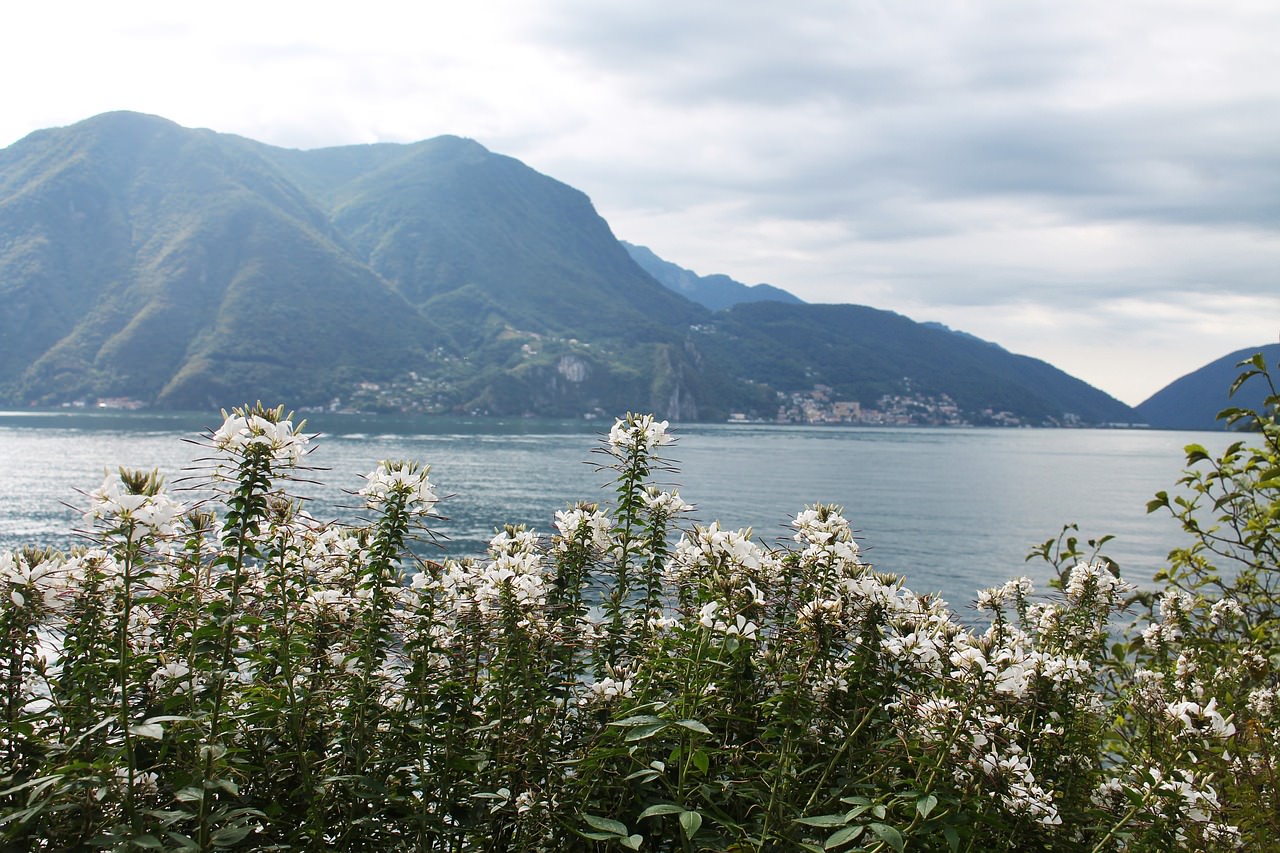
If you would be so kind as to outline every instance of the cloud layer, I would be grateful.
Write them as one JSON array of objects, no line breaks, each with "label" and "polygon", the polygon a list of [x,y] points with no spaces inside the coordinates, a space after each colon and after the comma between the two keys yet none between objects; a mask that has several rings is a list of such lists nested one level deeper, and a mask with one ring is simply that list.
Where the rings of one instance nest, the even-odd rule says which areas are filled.
[{"label": "cloud layer", "polygon": [[464,9],[435,4],[223,4],[210,15],[163,3],[110,7],[27,9],[0,37],[0,72],[22,82],[0,120],[0,145],[43,126],[66,124],[109,109],[133,109],[294,147],[421,139],[446,132],[467,135],[588,192],[618,234],[686,267],[784,286],[810,301],[857,302],[943,322],[1047,360],[1133,404],[1189,370],[1240,347],[1272,342],[1280,330],[1280,51],[1280,7],[1265,0],[922,2],[734,2],[603,4],[586,0],[498,1]]}]

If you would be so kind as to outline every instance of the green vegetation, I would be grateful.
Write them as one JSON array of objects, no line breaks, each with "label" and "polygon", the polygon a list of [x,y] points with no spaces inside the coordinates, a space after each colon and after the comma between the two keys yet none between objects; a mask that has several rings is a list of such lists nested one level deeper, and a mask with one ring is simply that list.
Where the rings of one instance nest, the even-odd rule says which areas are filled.
[{"label": "green vegetation", "polygon": [[[519,527],[498,528],[485,558],[437,561],[414,555],[440,521],[428,467],[381,461],[356,493],[368,520],[354,525],[318,522],[287,491],[293,478],[308,477],[309,440],[282,409],[241,408],[205,436],[208,502],[182,507],[153,473],[120,470],[87,497],[94,542],[67,555],[34,549],[0,555],[0,840],[9,849],[560,851],[1171,851],[1280,850],[1276,763],[1280,756],[1280,629],[1276,555],[1280,540],[1280,398],[1272,391],[1263,410],[1225,414],[1256,431],[1217,460],[1192,445],[1180,491],[1154,498],[1190,535],[1155,592],[1137,593],[1092,541],[1084,551],[1070,528],[1034,551],[1059,570],[1047,597],[1023,577],[978,593],[979,627],[867,565],[839,508],[815,504],[796,515],[791,546],[767,551],[745,531],[684,524],[685,501],[653,484],[666,475],[667,424],[646,415],[619,419],[597,451],[615,483],[610,503],[577,503],[556,514],[550,538]],[[1260,356],[1243,380],[1271,382]],[[1135,604],[1143,614],[1126,630],[1116,618]]]}]

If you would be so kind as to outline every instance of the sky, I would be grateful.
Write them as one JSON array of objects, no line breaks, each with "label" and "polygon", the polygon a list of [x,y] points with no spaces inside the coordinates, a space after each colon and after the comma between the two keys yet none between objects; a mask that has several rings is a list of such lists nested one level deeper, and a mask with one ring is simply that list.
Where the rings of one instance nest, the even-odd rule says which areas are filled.
[{"label": "sky", "polygon": [[782,287],[808,301],[863,304],[950,326],[1046,361],[1132,405],[1209,360],[1280,339],[1280,7],[1274,0],[932,0],[646,0],[499,0],[391,2],[77,2],[50,1],[7,8],[0,38],[0,148],[41,129],[124,108],[291,148],[416,141],[447,133],[468,137],[587,193],[616,235],[693,271]]}]

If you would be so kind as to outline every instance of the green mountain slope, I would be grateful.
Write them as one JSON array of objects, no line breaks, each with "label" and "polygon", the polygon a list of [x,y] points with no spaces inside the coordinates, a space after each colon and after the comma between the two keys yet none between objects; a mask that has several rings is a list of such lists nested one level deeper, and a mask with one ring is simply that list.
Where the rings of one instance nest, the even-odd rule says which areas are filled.
[{"label": "green mountain slope", "polygon": [[367,409],[573,416],[647,409],[676,419],[720,419],[735,411],[772,418],[783,401],[821,384],[869,405],[881,394],[947,394],[971,412],[1008,411],[1022,422],[1133,420],[1132,410],[1050,367],[974,339],[869,308],[757,302],[714,312],[662,284],[639,266],[581,192],[468,140],[447,136],[408,145],[372,145],[297,152],[131,113],[109,113],[66,128],[41,131],[0,152],[0,401],[21,406],[125,396],[147,405],[200,408],[262,398],[306,407],[330,402]]},{"label": "green mountain slope", "polygon": [[1168,429],[1218,430],[1225,426],[1215,416],[1229,406],[1261,409],[1263,398],[1270,393],[1266,385],[1256,378],[1246,382],[1233,398],[1227,391],[1240,372],[1238,365],[1260,351],[1270,367],[1280,366],[1280,343],[1261,346],[1241,349],[1214,361],[1172,382],[1136,407],[1140,415],[1153,427]]}]

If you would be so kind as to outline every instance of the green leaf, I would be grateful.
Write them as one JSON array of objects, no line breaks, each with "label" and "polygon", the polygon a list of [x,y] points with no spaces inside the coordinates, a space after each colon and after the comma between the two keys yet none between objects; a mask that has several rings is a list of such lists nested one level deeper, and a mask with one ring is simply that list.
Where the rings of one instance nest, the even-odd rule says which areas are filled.
[{"label": "green leaf", "polygon": [[683,807],[673,804],[668,803],[666,804],[657,804],[649,807],[642,811],[638,817],[642,819],[653,816],[676,814],[686,811]]},{"label": "green leaf", "polygon": [[619,839],[619,844],[628,849],[635,850],[639,850],[643,842],[643,836],[639,834],[633,834],[628,837]]},{"label": "green leaf", "polygon": [[603,817],[584,813],[583,818],[586,823],[595,829],[609,833],[614,836],[625,838],[629,834],[626,826],[618,821]]},{"label": "green leaf", "polygon": [[168,831],[165,836],[172,842],[172,849],[184,851],[199,851],[199,846],[195,840],[178,832]]},{"label": "green leaf", "polygon": [[181,789],[175,793],[175,798],[181,802],[198,802],[203,799],[203,791],[199,788],[189,786]]},{"label": "green leaf", "polygon": [[1202,445],[1193,443],[1185,446],[1186,460],[1186,464],[1192,465],[1197,462],[1210,460],[1211,458],[1208,452]]},{"label": "green leaf", "polygon": [[864,826],[859,825],[845,827],[832,834],[824,844],[824,850],[830,850],[835,849],[856,839],[861,835],[865,828]]},{"label": "green leaf", "polygon": [[706,774],[709,768],[709,758],[706,752],[702,749],[698,749],[693,752],[690,757],[692,763],[701,773]]},{"label": "green leaf", "polygon": [[680,813],[679,820],[682,829],[687,837],[691,839],[695,836],[703,823],[703,819],[700,812],[687,810]]},{"label": "green leaf", "polygon": [[684,728],[701,734],[710,735],[711,731],[702,723],[696,720],[689,719],[676,721],[675,725],[680,726]]},{"label": "green leaf", "polygon": [[886,824],[880,823],[871,823],[869,827],[873,833],[877,835],[882,841],[899,853],[903,852],[905,842],[900,832],[895,828]]},{"label": "green leaf", "polygon": [[131,735],[159,740],[163,738],[164,730],[161,725],[154,723],[144,723],[130,726],[128,731]]},{"label": "green leaf", "polygon": [[616,721],[608,723],[609,726],[626,727],[658,723],[664,722],[661,718],[651,715],[635,715]]},{"label": "green leaf", "polygon": [[921,818],[927,818],[937,805],[938,801],[936,796],[929,794],[916,801],[915,807],[917,812]]},{"label": "green leaf", "polygon": [[624,742],[634,742],[646,739],[656,734],[664,729],[668,726],[667,722],[660,721],[658,722],[638,725],[630,729],[626,734],[624,738]]},{"label": "green leaf", "polygon": [[794,820],[794,822],[806,825],[825,828],[842,827],[847,824],[847,816],[843,814],[827,814],[815,816],[798,818]]},{"label": "green leaf", "polygon": [[210,840],[215,847],[231,847],[243,840],[254,828],[250,825],[233,825],[220,828],[211,835]]}]

